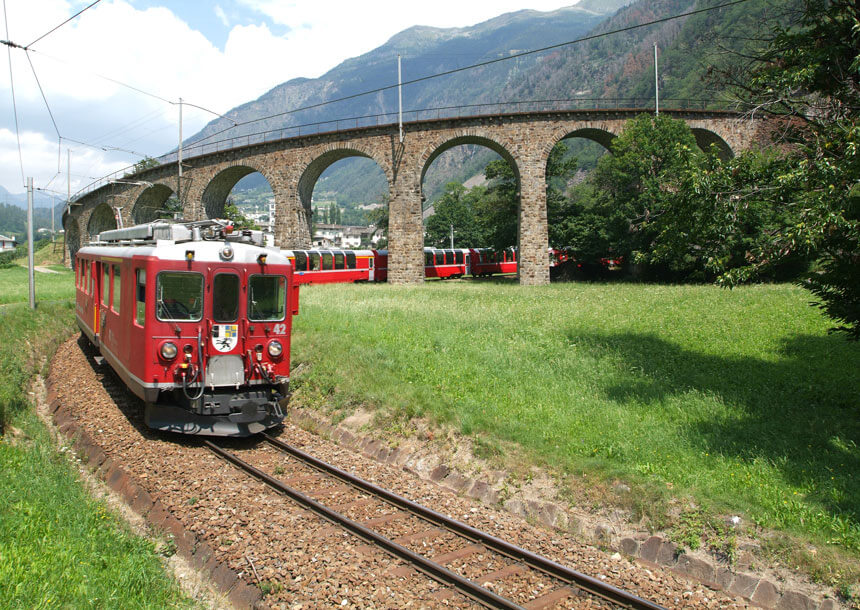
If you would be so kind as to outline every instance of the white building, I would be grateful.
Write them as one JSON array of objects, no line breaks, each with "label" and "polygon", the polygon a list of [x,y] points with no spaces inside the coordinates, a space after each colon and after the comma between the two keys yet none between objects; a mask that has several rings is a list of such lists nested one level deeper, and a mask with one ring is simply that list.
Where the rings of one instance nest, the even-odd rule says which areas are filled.
[{"label": "white building", "polygon": [[359,248],[361,244],[369,242],[374,246],[381,237],[381,232],[377,230],[375,226],[350,226],[331,224],[317,224],[312,240],[314,247],[332,248],[353,249]]},{"label": "white building", "polygon": [[0,234],[0,252],[6,252],[4,251],[14,250],[16,245],[14,238],[7,237]]}]

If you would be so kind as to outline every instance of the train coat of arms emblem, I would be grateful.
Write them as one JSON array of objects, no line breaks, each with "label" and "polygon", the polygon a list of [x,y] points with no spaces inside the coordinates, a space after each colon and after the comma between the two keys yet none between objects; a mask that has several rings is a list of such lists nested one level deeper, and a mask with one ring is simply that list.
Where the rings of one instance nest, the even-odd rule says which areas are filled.
[{"label": "train coat of arms emblem", "polygon": [[230,352],[236,347],[238,340],[238,324],[217,324],[212,326],[212,343],[214,348],[219,352]]}]

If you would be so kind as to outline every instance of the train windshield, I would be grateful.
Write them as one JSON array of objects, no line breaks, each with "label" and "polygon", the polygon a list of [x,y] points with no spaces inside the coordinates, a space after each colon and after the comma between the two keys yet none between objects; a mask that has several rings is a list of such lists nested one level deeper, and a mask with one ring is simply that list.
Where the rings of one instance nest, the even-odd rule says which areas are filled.
[{"label": "train windshield", "polygon": [[156,290],[157,297],[156,304],[156,313],[159,320],[170,321],[198,321],[202,318],[203,300],[203,275],[198,273],[184,272],[162,272],[157,275]]},{"label": "train windshield", "polygon": [[239,276],[229,273],[220,273],[215,276],[213,284],[213,319],[217,322],[232,322],[236,320],[238,316],[239,304]]},{"label": "train windshield", "polygon": [[250,321],[278,321],[285,319],[286,301],[286,284],[284,276],[274,275],[254,275],[249,278],[249,294],[248,317]]}]

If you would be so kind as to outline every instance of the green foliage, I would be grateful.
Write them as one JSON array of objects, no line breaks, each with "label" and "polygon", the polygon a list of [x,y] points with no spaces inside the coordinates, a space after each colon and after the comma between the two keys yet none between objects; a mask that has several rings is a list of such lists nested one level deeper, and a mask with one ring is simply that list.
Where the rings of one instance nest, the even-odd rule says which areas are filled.
[{"label": "green foliage", "polygon": [[434,205],[434,214],[427,219],[425,245],[438,248],[450,248],[450,238],[452,227],[454,232],[454,247],[472,247],[483,244],[485,239],[476,220],[475,211],[475,204],[485,192],[484,187],[476,187],[467,191],[462,185],[455,183],[449,183],[441,196]]},{"label": "green foliage", "polygon": [[[781,157],[749,151],[726,163],[712,158],[700,167],[689,168],[670,218],[665,219],[660,256],[668,258],[692,247],[700,248],[695,255],[719,274],[722,283],[732,285],[774,273],[775,269],[794,266],[808,257],[816,258],[817,268],[805,278],[804,284],[818,299],[817,303],[838,325],[834,328],[854,340],[860,339],[860,222],[857,181],[860,174],[860,52],[860,24],[853,1],[847,0],[805,0],[790,27],[776,27],[765,49],[746,65],[720,73],[742,100],[783,121],[776,134],[789,151]],[[737,259],[743,249],[743,261]]]},{"label": "green foliage", "polygon": [[158,167],[162,164],[159,161],[151,157],[145,157],[133,165],[133,169],[132,174],[136,174],[152,168]]},{"label": "green foliage", "polygon": [[231,197],[227,199],[224,208],[224,218],[233,222],[234,228],[239,229],[260,229],[253,221],[245,217],[235,204]]}]

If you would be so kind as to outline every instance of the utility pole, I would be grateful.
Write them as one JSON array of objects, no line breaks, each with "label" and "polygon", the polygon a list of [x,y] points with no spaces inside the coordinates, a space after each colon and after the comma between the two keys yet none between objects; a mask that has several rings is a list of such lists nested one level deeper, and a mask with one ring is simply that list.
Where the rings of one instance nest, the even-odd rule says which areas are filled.
[{"label": "utility pole", "polygon": [[181,189],[182,173],[182,146],[183,142],[182,131],[182,99],[180,96],[179,101],[179,134],[178,157],[177,191],[177,197],[179,200],[180,206],[182,206],[182,193]]},{"label": "utility pole", "polygon": [[27,214],[28,234],[28,267],[29,289],[29,307],[35,310],[35,292],[34,269],[34,255],[33,232],[33,181],[32,177],[27,177],[27,190],[28,210]]},{"label": "utility pole", "polygon": [[55,207],[54,196],[55,195],[51,194],[51,221],[52,219],[51,228],[51,232],[52,252],[54,252],[55,236],[55,226],[54,213]]},{"label": "utility pole", "polygon": [[454,225],[450,223],[450,248],[454,250]]},{"label": "utility pole", "polygon": [[402,81],[401,58],[401,54],[398,54],[398,103],[399,111],[398,113],[399,117],[398,121],[399,125],[399,140],[402,145],[404,138],[403,134],[402,113]]},{"label": "utility pole", "polygon": [[[67,200],[66,209],[69,210],[70,208],[70,152],[67,147]],[[66,261],[66,250],[68,246],[66,234],[64,230],[64,236],[62,252],[62,262],[65,267]]]},{"label": "utility pole", "polygon": [[654,46],[655,72],[655,115],[659,117],[659,94],[658,71],[658,61],[657,48],[657,44],[655,41]]}]

